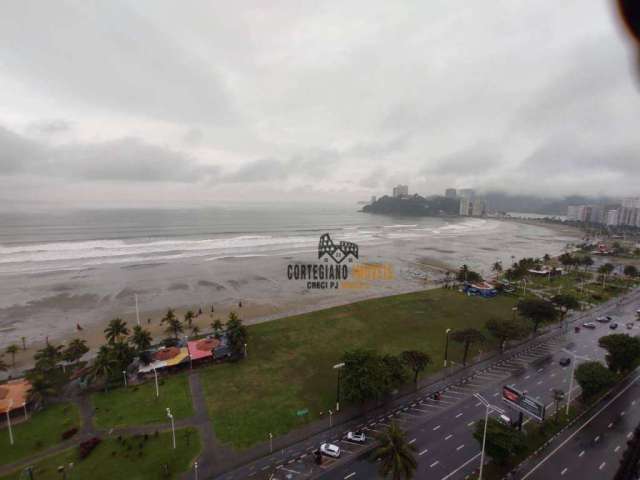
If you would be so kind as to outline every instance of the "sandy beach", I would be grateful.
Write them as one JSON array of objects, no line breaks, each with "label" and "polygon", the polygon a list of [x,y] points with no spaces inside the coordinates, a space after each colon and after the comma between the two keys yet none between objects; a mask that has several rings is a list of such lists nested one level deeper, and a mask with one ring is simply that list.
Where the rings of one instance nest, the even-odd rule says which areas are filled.
[{"label": "sandy beach", "polygon": [[313,248],[272,255],[247,255],[213,259],[189,258],[172,261],[129,264],[110,264],[78,270],[48,272],[24,275],[4,275],[0,291],[0,349],[12,343],[21,347],[24,336],[27,348],[16,355],[16,372],[29,365],[34,351],[48,341],[58,343],[77,337],[85,339],[92,348],[104,343],[103,331],[110,318],[123,317],[131,329],[136,323],[135,294],[138,298],[141,325],[150,330],[155,340],[165,337],[160,320],[171,306],[182,318],[187,310],[202,311],[193,322],[203,331],[208,330],[213,319],[225,320],[230,311],[235,311],[248,324],[344,304],[364,299],[396,294],[434,287],[447,269],[454,270],[464,263],[489,277],[491,264],[497,260],[509,265],[513,257],[552,255],[559,254],[568,242],[579,238],[579,232],[565,227],[528,222],[476,219],[471,231],[436,231],[427,235],[418,232],[388,235],[360,245],[360,264],[389,265],[394,278],[366,281],[360,287],[318,290],[309,289],[305,281],[288,279],[286,273],[288,264],[317,262],[317,250]]}]

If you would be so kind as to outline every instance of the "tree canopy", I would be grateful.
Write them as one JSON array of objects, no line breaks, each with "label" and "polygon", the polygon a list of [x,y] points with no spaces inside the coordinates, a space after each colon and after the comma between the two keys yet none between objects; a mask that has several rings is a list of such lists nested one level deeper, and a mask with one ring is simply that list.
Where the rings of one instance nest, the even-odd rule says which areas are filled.
[{"label": "tree canopy", "polygon": [[456,330],[451,333],[451,337],[453,341],[464,344],[463,365],[466,365],[466,363],[470,346],[475,343],[481,343],[485,341],[485,337],[479,330],[472,328],[466,328],[468,329]]},{"label": "tree canopy", "polygon": [[595,361],[589,361],[581,364],[575,369],[575,378],[582,389],[583,395],[587,398],[592,397],[597,394],[614,385],[617,377],[614,373],[599,362]]},{"label": "tree canopy", "polygon": [[517,307],[519,313],[526,318],[528,318],[533,324],[534,328],[534,332],[536,332],[540,324],[546,322],[551,322],[557,319],[558,315],[558,312],[552,303],[546,300],[535,298],[525,299],[519,301]]},{"label": "tree canopy", "polygon": [[413,350],[401,352],[401,358],[403,362],[407,367],[413,371],[414,375],[414,384],[418,385],[417,384],[419,374],[431,363],[431,357],[426,353],[421,351]]},{"label": "tree canopy", "polygon": [[[517,430],[499,422],[495,418],[489,417],[487,424],[486,442],[485,449],[486,453],[497,463],[501,465],[505,464],[509,457],[523,452],[526,447],[524,434]],[[485,423],[484,420],[476,422],[473,436],[481,445],[483,440]]]},{"label": "tree canopy", "polygon": [[408,442],[405,432],[398,426],[396,422],[392,422],[387,429],[383,430],[377,437],[379,444],[377,448],[372,452],[371,460],[379,463],[378,469],[380,476],[394,480],[409,480],[413,478],[417,469],[417,461],[415,457],[416,447]]},{"label": "tree canopy", "polygon": [[612,334],[599,338],[599,346],[607,351],[606,360],[608,366],[610,370],[617,373],[629,371],[636,367],[640,359],[640,339],[636,337],[632,337],[626,334]]},{"label": "tree canopy", "polygon": [[402,384],[406,381],[406,375],[403,364],[398,357],[388,356],[381,356],[370,350],[356,349],[345,352],[343,359],[345,365],[342,370],[342,381],[344,396],[348,401],[355,403],[363,403],[367,401],[380,399]]},{"label": "tree canopy", "polygon": [[523,338],[530,333],[530,327],[522,321],[510,319],[505,319],[491,318],[486,323],[486,328],[499,342],[500,351],[503,352],[506,341]]}]

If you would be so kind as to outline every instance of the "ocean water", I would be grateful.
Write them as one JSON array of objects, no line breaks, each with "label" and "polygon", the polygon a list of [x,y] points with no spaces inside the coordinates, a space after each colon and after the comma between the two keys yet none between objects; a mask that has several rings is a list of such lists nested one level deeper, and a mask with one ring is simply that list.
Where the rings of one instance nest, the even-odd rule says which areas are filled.
[{"label": "ocean water", "polygon": [[299,206],[276,206],[232,207],[190,210],[106,210],[42,213],[0,214],[0,274],[38,273],[65,270],[77,270],[110,264],[126,265],[173,261],[198,257],[204,262],[231,257],[278,255],[311,251],[317,247],[319,235],[327,231],[337,240],[348,240],[366,246],[391,240],[468,235],[499,228],[495,222],[483,219],[402,218],[360,213],[355,207]]}]

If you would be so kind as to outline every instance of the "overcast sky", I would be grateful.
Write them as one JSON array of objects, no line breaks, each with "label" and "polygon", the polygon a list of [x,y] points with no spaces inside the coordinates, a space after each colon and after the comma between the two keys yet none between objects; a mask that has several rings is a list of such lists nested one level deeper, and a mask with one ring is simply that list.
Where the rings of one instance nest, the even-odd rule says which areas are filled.
[{"label": "overcast sky", "polygon": [[159,206],[209,205],[221,201],[327,200],[349,202],[387,193],[396,182],[409,183],[411,193],[432,194],[451,186],[559,196],[578,193],[619,195],[640,194],[640,83],[634,75],[633,52],[620,27],[610,0],[498,0],[336,1],[265,0],[233,2],[211,1],[9,1],[3,1],[0,13],[0,207],[33,206]]}]

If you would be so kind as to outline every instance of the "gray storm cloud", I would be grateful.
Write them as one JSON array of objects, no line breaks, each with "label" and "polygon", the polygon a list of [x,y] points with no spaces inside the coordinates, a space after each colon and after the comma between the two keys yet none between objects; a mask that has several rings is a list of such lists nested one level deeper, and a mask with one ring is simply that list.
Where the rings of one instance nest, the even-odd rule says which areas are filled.
[{"label": "gray storm cloud", "polygon": [[[318,5],[285,0],[273,5],[257,0],[235,4],[149,0],[100,2],[11,0],[3,3],[0,30],[0,189],[5,192],[2,206],[34,203],[39,198],[79,198],[92,205],[110,197],[163,203],[178,190],[184,201],[300,199],[307,191],[332,192],[350,202],[384,194],[396,182],[409,183],[412,192],[431,195],[451,186],[555,196],[574,194],[638,194],[640,98],[633,73],[634,60],[610,3],[565,0],[560,8],[555,2],[437,0],[432,2],[328,1]],[[122,186],[145,184],[145,195]]]}]

